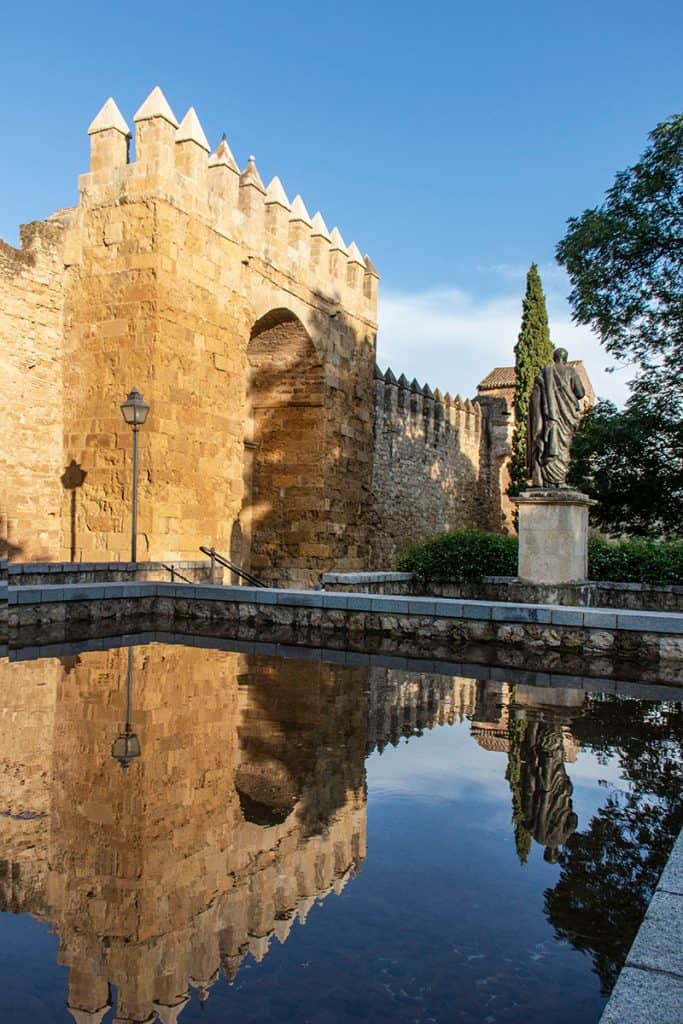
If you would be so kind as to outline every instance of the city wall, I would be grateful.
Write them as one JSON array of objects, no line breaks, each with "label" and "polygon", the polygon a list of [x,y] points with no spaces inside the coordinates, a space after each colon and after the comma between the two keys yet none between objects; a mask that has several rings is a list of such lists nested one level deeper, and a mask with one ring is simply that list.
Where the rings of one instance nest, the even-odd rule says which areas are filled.
[{"label": "city wall", "polygon": [[506,466],[510,450],[511,425],[507,402],[501,397],[480,396],[474,401],[420,386],[415,379],[410,384],[404,375],[397,380],[390,368],[384,374],[376,367],[374,386],[374,438],[372,496],[372,519],[370,569],[389,569],[402,548],[439,532],[467,527],[476,527],[498,532],[511,528],[510,506],[505,491],[507,485]]}]

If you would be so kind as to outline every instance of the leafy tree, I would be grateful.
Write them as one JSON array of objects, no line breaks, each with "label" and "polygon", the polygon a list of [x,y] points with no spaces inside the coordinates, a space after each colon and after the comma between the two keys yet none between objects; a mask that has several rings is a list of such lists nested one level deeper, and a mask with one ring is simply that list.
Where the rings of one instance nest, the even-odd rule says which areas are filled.
[{"label": "leafy tree", "polygon": [[667,420],[681,419],[683,408],[683,114],[678,114],[658,125],[650,135],[650,144],[634,167],[618,173],[603,205],[569,220],[567,233],[557,246],[557,259],[567,270],[573,287],[569,298],[575,320],[596,330],[604,347],[618,359],[635,364],[638,373],[630,386],[642,409],[658,410]]},{"label": "leafy tree", "polygon": [[510,468],[510,484],[507,491],[510,496],[518,495],[526,487],[528,478],[527,461],[527,422],[530,396],[536,376],[543,367],[552,361],[554,349],[550,337],[545,297],[536,264],[532,263],[527,275],[526,291],[523,303],[522,323],[515,349],[515,399],[514,403],[515,421]]},{"label": "leafy tree", "polygon": [[586,413],[574,438],[568,483],[591,495],[598,503],[591,513],[592,520],[608,533],[655,537],[663,535],[676,536],[683,532],[683,421],[679,418],[670,418],[660,403],[632,399],[621,413],[611,402],[602,400]]},{"label": "leafy tree", "polygon": [[618,757],[626,788],[609,793],[605,803],[593,818],[585,832],[574,832],[557,858],[562,871],[556,885],[544,893],[545,912],[558,937],[569,940],[576,949],[590,953],[604,993],[611,991],[637,932],[671,848],[683,824],[683,765],[679,756],[683,739],[683,706],[679,703],[624,699],[598,694],[589,696],[585,713],[572,723],[572,732],[585,749],[592,749],[603,764],[614,754]]}]

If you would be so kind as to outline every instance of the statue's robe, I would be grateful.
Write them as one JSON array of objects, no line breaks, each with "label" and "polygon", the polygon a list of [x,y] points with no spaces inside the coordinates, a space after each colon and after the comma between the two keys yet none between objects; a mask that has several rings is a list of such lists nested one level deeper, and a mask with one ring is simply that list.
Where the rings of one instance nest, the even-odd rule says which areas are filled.
[{"label": "statue's robe", "polygon": [[534,487],[555,487],[564,485],[569,467],[572,438],[581,417],[580,401],[585,395],[585,389],[575,368],[565,363],[554,363],[545,367],[536,377],[530,398],[527,443],[528,469]]}]

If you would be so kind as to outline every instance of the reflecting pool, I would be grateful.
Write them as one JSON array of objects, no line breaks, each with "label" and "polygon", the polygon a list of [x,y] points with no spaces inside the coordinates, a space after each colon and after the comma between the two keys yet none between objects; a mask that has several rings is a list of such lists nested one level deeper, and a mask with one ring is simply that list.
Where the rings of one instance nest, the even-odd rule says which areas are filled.
[{"label": "reflecting pool", "polygon": [[0,1022],[262,1022],[328,1024],[334,1022],[596,1024],[683,820],[682,692],[608,683],[542,687],[496,678],[430,673],[290,651],[287,656],[130,638],[20,653],[0,663]]}]

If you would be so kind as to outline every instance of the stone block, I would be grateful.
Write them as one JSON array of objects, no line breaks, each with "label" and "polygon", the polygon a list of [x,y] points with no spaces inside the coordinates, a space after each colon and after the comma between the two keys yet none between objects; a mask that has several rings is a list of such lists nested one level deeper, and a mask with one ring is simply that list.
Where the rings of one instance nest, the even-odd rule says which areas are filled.
[{"label": "stone block", "polygon": [[516,623],[551,623],[551,610],[534,606],[529,606],[509,604],[492,605],[491,612],[491,616],[494,621],[498,621]]},{"label": "stone block", "polygon": [[683,634],[683,615],[652,612],[623,611],[617,614],[616,628],[631,631]]},{"label": "stone block", "polygon": [[653,897],[627,958],[627,965],[679,975],[683,981],[683,895],[662,891],[658,888]]},{"label": "stone block", "polygon": [[463,613],[463,606],[461,602],[445,600],[441,601],[437,601],[435,605],[435,615],[447,618],[461,618]]},{"label": "stone block", "polygon": [[616,613],[605,611],[598,609],[590,610],[588,609],[583,611],[583,624],[586,628],[597,629],[616,629],[617,617]]},{"label": "stone block", "polygon": [[[658,889],[683,896],[683,829],[679,834],[678,838],[673,847],[666,865],[658,883]],[[659,698],[661,699],[671,699],[670,695]]]},{"label": "stone block", "polygon": [[466,619],[475,619],[490,620],[492,617],[492,606],[489,602],[467,601],[462,602],[462,617]]},{"label": "stone block", "polygon": [[584,613],[581,608],[560,607],[552,610],[550,620],[552,624],[574,626],[580,627],[584,625]]},{"label": "stone block", "polygon": [[522,493],[515,501],[518,507],[519,556],[518,571],[520,579],[539,584],[555,584],[585,581],[587,573],[588,509],[593,502],[587,496],[575,491],[560,489],[555,491],[535,489]]},{"label": "stone block", "polygon": [[683,978],[677,978],[627,966],[622,970],[608,1003],[600,1019],[599,1024],[681,1024],[683,1000]]}]

